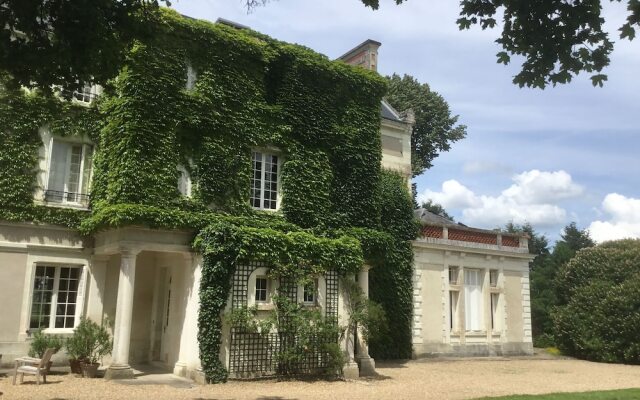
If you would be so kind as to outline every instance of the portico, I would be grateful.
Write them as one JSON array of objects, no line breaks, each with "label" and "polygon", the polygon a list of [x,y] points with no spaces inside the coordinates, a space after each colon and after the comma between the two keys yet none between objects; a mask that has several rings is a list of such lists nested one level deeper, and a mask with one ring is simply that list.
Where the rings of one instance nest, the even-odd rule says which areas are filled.
[{"label": "portico", "polygon": [[90,291],[95,293],[87,307],[87,317],[112,327],[114,340],[111,360],[104,360],[108,367],[104,378],[111,379],[122,379],[133,378],[131,363],[152,362],[169,370],[180,369],[186,362],[179,359],[189,357],[181,347],[187,343],[181,335],[186,317],[194,318],[186,309],[189,302],[193,303],[193,278],[194,260],[190,247],[192,233],[184,231],[165,231],[130,227],[97,233],[95,251],[91,266]]}]

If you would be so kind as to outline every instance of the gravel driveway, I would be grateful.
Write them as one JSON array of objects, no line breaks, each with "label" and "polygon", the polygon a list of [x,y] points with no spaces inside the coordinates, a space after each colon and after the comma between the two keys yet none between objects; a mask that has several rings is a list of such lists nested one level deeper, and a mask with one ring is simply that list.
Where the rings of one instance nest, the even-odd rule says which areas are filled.
[{"label": "gravel driveway", "polygon": [[163,380],[158,376],[150,376],[139,379],[139,384],[122,384],[101,379],[88,380],[66,375],[49,376],[49,384],[36,386],[32,377],[27,377],[25,384],[13,386],[11,382],[12,376],[0,375],[0,392],[4,392],[0,400],[29,399],[55,399],[59,400],[84,399],[120,399],[124,400],[147,399],[159,400],[166,399],[217,400],[225,399],[278,400],[307,399],[394,399],[469,399],[482,396],[494,396],[512,394],[534,394],[567,391],[585,391],[640,387],[640,366],[611,365],[564,359],[474,359],[409,361],[404,363],[378,363],[379,377],[365,380],[328,382],[324,381],[307,382],[295,381],[284,382],[268,381],[234,382],[221,385],[200,386],[185,384],[157,384]]}]

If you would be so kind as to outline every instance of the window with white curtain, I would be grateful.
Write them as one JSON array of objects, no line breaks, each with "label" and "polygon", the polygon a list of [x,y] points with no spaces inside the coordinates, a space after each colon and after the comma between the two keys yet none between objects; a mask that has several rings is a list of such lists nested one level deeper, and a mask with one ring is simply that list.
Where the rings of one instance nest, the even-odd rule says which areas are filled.
[{"label": "window with white curtain", "polygon": [[92,145],[68,142],[54,138],[52,142],[51,148],[47,186],[45,190],[45,201],[53,203],[68,203],[86,206],[88,204],[89,187],[91,176],[91,167],[93,155],[93,149]]},{"label": "window with white curtain", "polygon": [[191,197],[191,178],[189,173],[183,165],[177,165],[178,175],[178,190],[183,196],[187,197]]},{"label": "window with white curtain", "polygon": [[482,274],[480,270],[474,269],[465,269],[464,276],[465,329],[468,331],[479,331],[484,330],[483,321],[483,304],[482,281]]}]

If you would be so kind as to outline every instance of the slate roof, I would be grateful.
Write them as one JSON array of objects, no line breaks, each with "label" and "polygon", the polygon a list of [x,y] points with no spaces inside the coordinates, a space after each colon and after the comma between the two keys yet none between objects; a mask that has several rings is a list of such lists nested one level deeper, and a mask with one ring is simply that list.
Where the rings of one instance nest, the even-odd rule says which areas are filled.
[{"label": "slate roof", "polygon": [[398,122],[404,122],[400,117],[396,110],[384,100],[382,100],[381,105],[381,116],[382,118]]},{"label": "slate roof", "polygon": [[449,219],[433,213],[423,208],[419,208],[413,211],[416,218],[420,220],[424,224],[430,224],[445,225],[447,226],[452,225],[456,225],[456,223]]}]

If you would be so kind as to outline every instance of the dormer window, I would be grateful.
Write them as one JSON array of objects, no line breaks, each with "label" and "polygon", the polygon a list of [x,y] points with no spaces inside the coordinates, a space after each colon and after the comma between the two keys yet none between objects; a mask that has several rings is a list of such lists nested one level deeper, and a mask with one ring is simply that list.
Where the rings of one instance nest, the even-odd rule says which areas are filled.
[{"label": "dormer window", "polygon": [[49,203],[57,203],[82,206],[87,207],[89,199],[89,188],[91,176],[91,167],[93,155],[93,147],[87,144],[68,142],[54,137],[52,141],[48,172],[47,184],[44,194],[44,200]]},{"label": "dormer window", "polygon": [[279,184],[280,157],[274,154],[260,151],[252,151],[252,161],[253,171],[251,193],[250,202],[252,207],[256,209],[269,210],[277,210],[279,205],[279,198],[278,194]]},{"label": "dormer window", "polygon": [[187,197],[191,197],[191,179],[189,173],[183,165],[178,165],[177,169],[178,171],[178,190],[183,196]]}]

